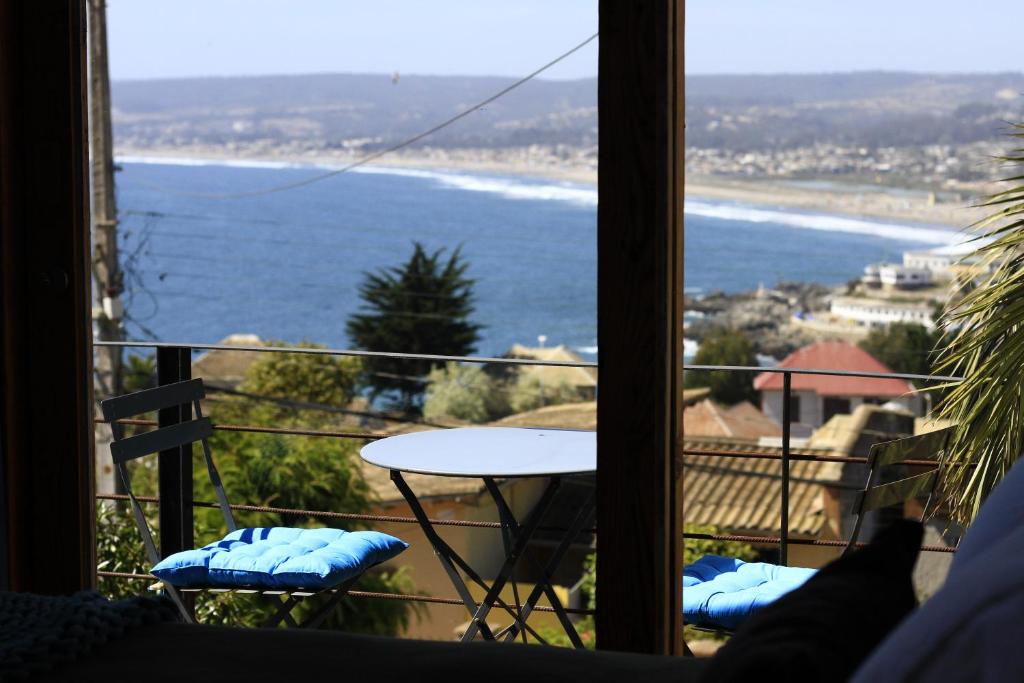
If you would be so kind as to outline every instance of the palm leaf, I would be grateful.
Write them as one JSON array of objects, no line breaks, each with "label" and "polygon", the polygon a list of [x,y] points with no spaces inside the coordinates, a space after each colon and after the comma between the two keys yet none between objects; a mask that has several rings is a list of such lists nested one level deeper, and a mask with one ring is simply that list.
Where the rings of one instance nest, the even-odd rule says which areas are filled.
[{"label": "palm leaf", "polygon": [[[963,376],[963,383],[942,386],[945,396],[937,407],[937,416],[955,423],[948,474],[944,486],[953,519],[960,524],[969,524],[990,492],[1020,456],[1024,441],[1024,254],[1024,174],[1012,174],[1002,182],[1011,186],[994,194],[978,205],[993,208],[993,213],[972,226],[979,244],[970,259],[989,269],[989,274],[960,300],[947,306],[939,321],[948,341],[937,350],[936,374]],[[1024,167],[1024,158],[1016,151],[995,161]],[[1024,136],[1024,124],[1016,124],[1012,137]]]}]

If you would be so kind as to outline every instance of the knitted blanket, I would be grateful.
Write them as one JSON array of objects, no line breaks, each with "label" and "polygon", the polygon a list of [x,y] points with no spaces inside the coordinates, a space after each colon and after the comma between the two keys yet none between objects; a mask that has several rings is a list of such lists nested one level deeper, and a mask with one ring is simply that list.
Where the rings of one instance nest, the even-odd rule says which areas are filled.
[{"label": "knitted blanket", "polygon": [[111,602],[96,592],[83,592],[68,596],[45,596],[20,593],[0,592],[0,681],[24,678],[35,672],[51,670],[54,666],[71,662],[87,654],[94,648],[117,638],[129,631],[153,623],[177,620],[177,613],[168,599],[141,597]]}]

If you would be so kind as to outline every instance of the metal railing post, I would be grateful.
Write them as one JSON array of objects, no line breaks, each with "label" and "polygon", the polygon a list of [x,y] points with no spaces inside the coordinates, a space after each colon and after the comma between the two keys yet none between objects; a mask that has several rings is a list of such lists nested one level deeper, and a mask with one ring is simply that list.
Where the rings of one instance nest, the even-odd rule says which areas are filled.
[{"label": "metal railing post", "polygon": [[[193,507],[192,446],[188,445],[163,451],[158,454],[159,490],[159,551],[161,558],[194,547],[193,520]],[[162,386],[191,378],[191,349],[186,347],[157,348],[157,384]],[[158,411],[158,425],[162,428],[192,419],[192,407],[190,403]]]},{"label": "metal railing post", "polygon": [[789,507],[790,462],[791,406],[792,398],[791,375],[788,371],[783,376],[782,443],[781,468],[781,483],[780,524],[781,528],[780,539],[780,565],[788,566]]}]

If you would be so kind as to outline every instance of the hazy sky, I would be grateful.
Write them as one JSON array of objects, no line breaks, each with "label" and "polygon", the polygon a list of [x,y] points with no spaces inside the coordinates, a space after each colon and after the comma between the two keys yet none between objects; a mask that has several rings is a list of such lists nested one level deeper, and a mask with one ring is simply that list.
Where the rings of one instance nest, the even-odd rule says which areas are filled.
[{"label": "hazy sky", "polygon": [[[177,0],[171,3],[152,0],[108,0],[111,72],[115,79],[208,75],[331,72],[524,75],[597,30],[597,0]],[[1012,0],[689,0],[687,7],[687,71],[691,73],[811,72],[874,69],[929,71],[999,71],[1024,69],[1024,51],[1020,51],[1020,28],[1024,23],[1024,3]],[[578,78],[597,74],[597,48],[593,44],[545,74],[550,78]]]},{"label": "hazy sky", "polygon": [[[170,2],[151,0],[107,0],[111,77],[115,79],[168,77],[172,76],[331,72],[503,75],[523,76],[597,32],[597,0],[177,0]],[[596,41],[546,73],[548,78],[580,78],[597,74]]]},{"label": "hazy sky", "polygon": [[688,0],[687,5],[687,72],[692,73],[760,73],[844,71],[874,69],[947,72],[1021,71],[1024,67],[1024,52],[1020,47],[1020,29],[1024,22],[1024,3],[1016,0]]}]

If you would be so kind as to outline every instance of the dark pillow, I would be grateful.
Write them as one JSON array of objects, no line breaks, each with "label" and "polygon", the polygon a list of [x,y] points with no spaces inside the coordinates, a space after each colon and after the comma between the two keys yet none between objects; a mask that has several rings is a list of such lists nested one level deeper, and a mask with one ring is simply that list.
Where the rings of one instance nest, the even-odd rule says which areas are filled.
[{"label": "dark pillow", "polygon": [[767,675],[773,680],[814,681],[842,681],[850,677],[859,665],[878,644],[917,605],[911,577],[923,535],[922,524],[902,519],[880,532],[869,545],[827,565],[801,587],[784,596],[750,618],[714,656],[701,680],[721,682],[762,680]]}]

